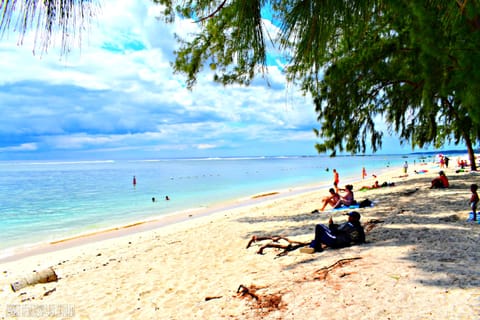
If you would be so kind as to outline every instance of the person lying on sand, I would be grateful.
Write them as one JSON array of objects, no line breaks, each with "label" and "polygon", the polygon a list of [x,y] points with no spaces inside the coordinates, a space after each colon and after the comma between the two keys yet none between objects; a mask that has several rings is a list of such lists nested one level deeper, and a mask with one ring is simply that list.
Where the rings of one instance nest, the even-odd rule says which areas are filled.
[{"label": "person lying on sand", "polygon": [[315,237],[308,247],[301,248],[300,251],[304,253],[311,253],[323,251],[322,244],[332,248],[340,248],[347,247],[353,244],[360,244],[365,243],[365,233],[360,221],[361,216],[358,212],[354,211],[348,213],[348,221],[339,225],[334,223],[332,217],[330,217],[329,226],[321,224],[317,224],[315,230]]},{"label": "person lying on sand", "polygon": [[415,170],[413,171],[417,174],[423,174],[428,172],[428,170],[417,170],[419,171]]},{"label": "person lying on sand", "polygon": [[371,186],[364,186],[359,189],[361,191],[372,189],[380,188],[381,186],[378,181],[374,181],[376,182]]},{"label": "person lying on sand", "polygon": [[364,186],[358,190],[362,191],[379,188],[386,187],[390,187],[395,186],[395,183],[393,182],[383,182],[381,185],[377,182],[379,181],[375,181],[374,185],[370,186]]}]

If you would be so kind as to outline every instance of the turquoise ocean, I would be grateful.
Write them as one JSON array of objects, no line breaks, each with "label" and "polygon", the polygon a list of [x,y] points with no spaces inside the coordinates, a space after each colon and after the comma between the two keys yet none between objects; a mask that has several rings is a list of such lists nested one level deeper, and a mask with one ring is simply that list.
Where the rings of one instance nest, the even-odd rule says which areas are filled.
[{"label": "turquoise ocean", "polygon": [[[259,194],[314,185],[324,189],[332,185],[332,169],[336,168],[340,175],[340,184],[360,179],[362,167],[370,174],[401,166],[406,160],[412,163],[421,157],[416,155],[340,156],[333,158],[326,156],[301,156],[173,159],[118,161],[0,161],[0,258],[12,249],[67,238],[116,226],[126,225],[139,221],[154,219],[164,215],[201,208],[208,208],[224,202],[247,198]],[[132,184],[135,175],[136,185]],[[164,200],[167,195],[171,200]]]}]

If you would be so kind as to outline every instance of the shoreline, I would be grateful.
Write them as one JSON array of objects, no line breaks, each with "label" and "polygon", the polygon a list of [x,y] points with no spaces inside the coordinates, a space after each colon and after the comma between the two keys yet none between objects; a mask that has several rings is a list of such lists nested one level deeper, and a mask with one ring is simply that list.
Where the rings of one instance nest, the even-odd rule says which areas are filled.
[{"label": "shoreline", "polygon": [[[327,211],[321,214],[310,214],[311,210],[320,206],[324,191],[300,192],[295,195],[273,198],[279,195],[271,195],[252,205],[217,211],[211,214],[164,227],[32,256],[0,264],[0,307],[9,312],[8,306],[18,306],[20,311],[43,305],[70,306],[71,315],[63,318],[198,319],[316,319],[320,313],[325,319],[465,319],[480,316],[478,301],[480,294],[480,253],[476,248],[480,231],[480,225],[465,222],[468,212],[469,185],[478,179],[479,173],[455,173],[453,168],[446,170],[452,185],[450,189],[429,189],[430,182],[440,169],[425,167],[429,172],[415,175],[412,167],[408,177],[399,177],[403,170],[390,168],[388,174],[376,176],[380,182],[392,179],[396,186],[360,191],[361,185],[371,185],[372,179],[356,179],[354,192],[357,201],[367,197],[375,202],[374,207],[359,209],[364,225],[377,221],[367,232],[367,244],[335,250],[330,249],[311,255],[294,250],[280,256],[281,250],[269,247],[258,254],[259,249],[268,242],[258,241],[246,248],[252,237],[281,235],[295,241],[307,242],[313,238],[315,223],[326,223],[331,215],[338,224],[345,220],[344,211]],[[9,284],[45,267],[52,267],[59,277],[57,281],[26,287],[14,294]],[[239,293],[241,287],[259,298]]]},{"label": "shoreline", "polygon": [[47,241],[27,244],[15,247],[9,247],[1,250],[0,259],[0,264],[6,262],[11,262],[34,255],[46,253],[75,247],[83,245],[130,235],[160,228],[211,215],[220,212],[250,206],[264,202],[286,197],[294,196],[300,193],[305,193],[319,191],[327,187],[322,184],[317,185],[308,185],[300,187],[280,190],[276,191],[268,191],[242,198],[233,199],[215,204],[209,207],[199,207],[161,215],[149,219],[133,221],[126,224],[115,225],[107,228],[99,229]]},{"label": "shoreline", "polygon": [[[150,219],[132,221],[126,224],[121,224],[101,229],[95,229],[91,231],[72,235],[72,236],[55,239],[47,241],[27,244],[20,246],[7,248],[1,251],[4,255],[0,255],[0,264],[14,262],[26,258],[38,255],[46,254],[82,246],[134,235],[144,232],[161,229],[197,219],[211,216],[215,214],[237,209],[246,208],[260,204],[301,195],[306,195],[317,192],[326,191],[331,187],[331,184],[325,182],[318,184],[308,184],[291,188],[279,189],[275,191],[271,190],[253,194],[247,197],[237,198],[217,203],[209,207],[198,207],[154,217]],[[374,177],[370,177],[362,179],[351,176],[342,179],[342,185],[352,183],[357,183],[364,182],[369,186],[379,177],[385,176],[389,177],[388,172],[401,170],[401,167],[385,167]],[[361,191],[356,189],[356,199]],[[323,195],[318,198],[319,206],[321,201]]]},{"label": "shoreline", "polygon": [[[117,167],[114,172],[115,179],[107,179],[102,175],[96,175],[98,181],[118,181],[91,190],[85,194],[92,187],[84,183],[82,188],[64,195],[61,191],[55,192],[51,185],[43,194],[35,191],[29,200],[16,201],[18,193],[12,190],[22,190],[21,186],[17,187],[10,186],[12,202],[6,201],[7,206],[0,211],[5,212],[2,230],[5,240],[0,246],[0,258],[53,242],[103,231],[141,222],[156,221],[170,215],[178,215],[191,211],[195,214],[228,202],[233,203],[264,193],[309,187],[328,185],[332,173],[327,169],[339,161],[320,157],[305,162],[302,157],[301,161],[293,160],[287,157],[286,162],[280,161],[271,162],[275,170],[267,171],[265,165],[270,165],[270,161],[259,163],[261,171],[257,172],[250,161],[246,162],[248,171],[241,170],[241,184],[235,184],[236,179],[231,179],[224,191],[209,187],[209,177],[203,191],[201,180],[195,182],[200,187],[186,188],[185,192],[168,187],[169,192],[159,191],[151,188],[157,185],[145,179],[145,186],[140,179],[140,184],[144,189],[133,190],[129,188],[131,181],[126,179],[127,187],[123,182],[124,174]],[[349,179],[356,180],[360,178],[360,169],[356,167],[363,164],[370,168],[370,164],[365,162],[364,157],[354,157],[355,161],[345,167],[346,159],[341,161],[340,175],[342,180]],[[384,169],[390,164],[398,165],[399,163],[380,156],[373,156],[370,173]],[[184,176],[177,172],[174,176],[176,181],[174,185],[194,182],[180,179]],[[161,201],[161,193],[173,195],[172,201]],[[140,167],[143,173],[151,173],[151,167]],[[277,174],[266,174],[264,182],[257,174],[265,172]],[[102,167],[86,167],[95,171]],[[159,201],[150,201],[152,195]],[[206,167],[209,173],[214,168]],[[22,179],[10,177],[13,181]],[[121,163],[120,168],[124,168],[125,163]],[[123,186],[121,191],[115,189]],[[82,165],[79,172],[85,169]],[[222,173],[227,177],[231,175]],[[32,163],[28,162],[27,167]]]},{"label": "shoreline", "polygon": [[[308,184],[296,187],[273,190],[269,190],[251,195],[247,197],[237,198],[231,199],[214,204],[209,207],[198,207],[157,216],[141,220],[136,220],[123,224],[115,225],[105,228],[93,230],[51,240],[10,247],[0,250],[0,263],[13,261],[34,255],[52,252],[92,243],[99,241],[112,239],[155,229],[184,222],[192,219],[204,217],[219,212],[250,206],[264,202],[308,193],[328,190],[331,185],[329,182],[323,182],[316,184]],[[368,181],[378,179],[371,176],[363,180],[352,176],[348,176],[341,179],[342,185],[352,183],[363,181]],[[386,175],[389,171],[396,170],[400,170],[401,167],[387,167],[380,170],[376,177]]]}]

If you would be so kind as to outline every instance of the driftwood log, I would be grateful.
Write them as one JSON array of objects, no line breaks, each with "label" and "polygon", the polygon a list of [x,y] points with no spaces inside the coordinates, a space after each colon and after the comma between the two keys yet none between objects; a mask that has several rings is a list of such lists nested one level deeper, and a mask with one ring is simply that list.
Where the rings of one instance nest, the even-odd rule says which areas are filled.
[{"label": "driftwood log", "polygon": [[33,285],[40,283],[46,283],[55,281],[59,280],[53,268],[49,266],[49,268],[36,272],[26,277],[12,283],[11,284],[11,289],[15,292],[23,288],[28,286]]},{"label": "driftwood log", "polygon": [[[264,249],[269,248],[276,248],[283,249],[283,251],[276,255],[281,256],[285,255],[289,252],[308,245],[311,243],[309,242],[304,242],[294,241],[282,236],[252,236],[251,240],[248,243],[246,248],[248,249],[253,243],[266,240],[271,240],[271,242],[261,246],[257,252],[259,254],[263,254]],[[279,243],[277,243],[281,240],[283,240],[289,243],[284,245]]]}]

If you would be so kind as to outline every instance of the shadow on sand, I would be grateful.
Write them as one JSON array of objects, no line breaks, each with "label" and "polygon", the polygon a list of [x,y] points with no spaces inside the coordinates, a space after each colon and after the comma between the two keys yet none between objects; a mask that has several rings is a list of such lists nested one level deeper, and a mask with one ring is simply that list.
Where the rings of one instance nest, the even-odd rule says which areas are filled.
[{"label": "shadow on sand", "polygon": [[[385,193],[380,194],[370,193],[357,193],[357,198],[367,196],[376,202],[374,208],[361,209],[363,223],[373,218],[385,221],[378,225],[367,234],[367,244],[361,247],[367,250],[377,246],[397,247],[402,246],[413,246],[416,250],[409,250],[405,259],[414,264],[418,268],[428,273],[436,273],[435,277],[420,280],[422,284],[441,287],[455,287],[462,288],[476,286],[480,286],[480,269],[477,265],[480,260],[480,225],[464,221],[469,212],[468,201],[470,194],[470,184],[477,183],[479,176],[466,174],[450,176],[451,189],[429,189],[430,179],[424,177],[412,178],[408,183],[411,192],[400,192],[398,188],[392,187]],[[279,227],[273,230],[269,231],[270,235],[283,235],[294,241],[300,235],[304,240],[306,235],[313,235],[315,224],[328,220],[328,214],[313,214],[309,212],[288,216],[243,217],[237,221],[244,223],[271,223],[276,225],[288,220],[290,227]],[[320,254],[295,263],[304,264],[320,259]],[[245,239],[249,239],[254,235],[266,234],[261,230],[256,230],[244,235]],[[336,222],[343,222],[344,218],[336,217]],[[292,227],[292,221],[298,222]],[[290,264],[289,268],[295,267]]]}]

